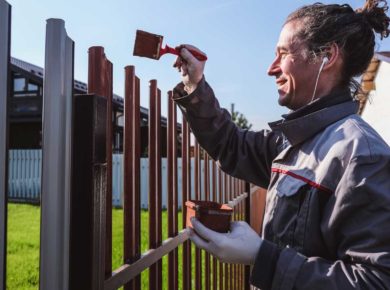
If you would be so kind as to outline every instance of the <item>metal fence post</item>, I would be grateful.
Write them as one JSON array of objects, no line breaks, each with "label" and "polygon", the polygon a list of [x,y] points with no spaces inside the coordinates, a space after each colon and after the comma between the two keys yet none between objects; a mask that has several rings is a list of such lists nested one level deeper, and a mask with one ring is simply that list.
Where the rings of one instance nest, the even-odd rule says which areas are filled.
[{"label": "metal fence post", "polygon": [[105,255],[106,223],[107,161],[106,143],[107,131],[106,125],[107,119],[107,98],[94,95],[75,95],[73,141],[73,168],[72,173],[70,247],[69,289],[98,290],[104,289]]},{"label": "metal fence post", "polygon": [[8,179],[7,175],[8,161],[8,118],[7,101],[9,90],[9,70],[10,52],[11,18],[11,7],[5,0],[0,0],[0,289],[6,289],[6,252],[7,212],[7,187]]},{"label": "metal fence post", "polygon": [[67,35],[64,21],[60,19],[48,19],[46,29],[45,74],[44,80],[43,133],[42,180],[41,209],[40,280],[40,290],[59,289],[68,289],[69,239],[70,184],[71,156],[72,99],[73,93],[73,57],[74,43]]},{"label": "metal fence post", "polygon": [[[251,210],[251,191],[250,184],[249,182],[245,182],[245,191],[248,195],[246,199],[245,200],[245,221],[249,224],[250,224]],[[250,266],[245,266],[244,271],[244,282],[245,280],[244,288],[245,290],[249,290],[250,288],[250,282],[249,284],[251,269],[250,271]]]}]

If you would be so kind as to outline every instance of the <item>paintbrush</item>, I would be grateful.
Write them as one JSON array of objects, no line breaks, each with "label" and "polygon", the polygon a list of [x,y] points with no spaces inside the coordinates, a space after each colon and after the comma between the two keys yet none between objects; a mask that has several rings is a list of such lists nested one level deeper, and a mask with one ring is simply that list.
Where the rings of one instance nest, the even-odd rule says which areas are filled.
[{"label": "paintbrush", "polygon": [[[134,48],[133,55],[137,56],[150,58],[158,60],[163,54],[170,53],[176,55],[180,55],[180,48],[173,48],[166,45],[163,49],[162,44],[163,40],[163,36],[154,34],[140,30],[136,30],[136,36]],[[192,49],[187,48],[191,53],[194,57],[201,61],[207,60],[207,56],[199,52]]]}]

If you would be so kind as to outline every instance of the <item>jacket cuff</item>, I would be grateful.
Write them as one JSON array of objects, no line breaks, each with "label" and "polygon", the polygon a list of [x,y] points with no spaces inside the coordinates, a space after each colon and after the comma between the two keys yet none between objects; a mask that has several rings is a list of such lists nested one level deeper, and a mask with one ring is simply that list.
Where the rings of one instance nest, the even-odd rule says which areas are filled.
[{"label": "jacket cuff", "polygon": [[176,85],[176,86],[173,90],[173,95],[172,99],[180,105],[184,106],[184,107],[189,104],[194,104],[199,102],[200,100],[199,96],[201,96],[205,95],[206,87],[206,83],[204,75],[201,80],[198,84],[196,89],[190,94],[187,94],[187,93],[184,88],[184,83],[182,82]]},{"label": "jacket cuff", "polygon": [[294,289],[295,281],[298,274],[303,264],[306,262],[307,258],[295,250],[291,248],[284,248],[281,252],[277,263],[273,280],[272,287],[274,289],[289,290]]},{"label": "jacket cuff", "polygon": [[264,290],[271,289],[277,264],[281,251],[274,243],[264,240],[263,240],[256,258],[254,266],[252,270],[250,281],[256,287]]}]

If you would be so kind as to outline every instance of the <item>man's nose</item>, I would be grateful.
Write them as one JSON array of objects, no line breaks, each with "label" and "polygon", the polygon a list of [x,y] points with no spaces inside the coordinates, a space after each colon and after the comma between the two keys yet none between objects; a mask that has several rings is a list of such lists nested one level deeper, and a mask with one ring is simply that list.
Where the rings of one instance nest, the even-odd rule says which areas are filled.
[{"label": "man's nose", "polygon": [[271,64],[268,69],[267,72],[268,75],[270,76],[274,76],[280,73],[281,71],[280,64],[278,58],[276,58]]}]

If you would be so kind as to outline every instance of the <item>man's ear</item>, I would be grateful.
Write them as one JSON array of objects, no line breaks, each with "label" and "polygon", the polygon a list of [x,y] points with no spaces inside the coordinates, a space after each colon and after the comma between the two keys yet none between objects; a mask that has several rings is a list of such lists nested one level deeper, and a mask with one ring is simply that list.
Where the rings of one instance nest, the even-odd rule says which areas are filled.
[{"label": "man's ear", "polygon": [[324,53],[325,55],[323,56],[327,58],[326,64],[325,62],[323,69],[323,70],[327,70],[331,68],[334,68],[336,65],[337,64],[341,63],[341,53],[339,47],[336,43],[332,43],[326,50]]}]

